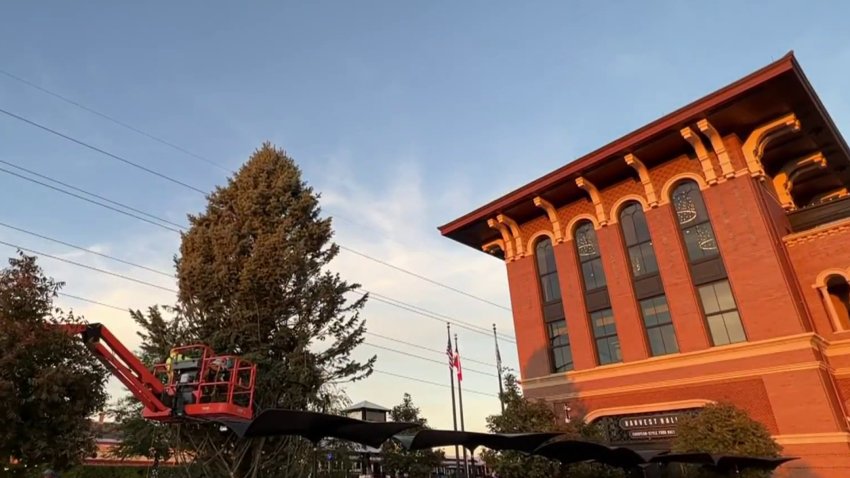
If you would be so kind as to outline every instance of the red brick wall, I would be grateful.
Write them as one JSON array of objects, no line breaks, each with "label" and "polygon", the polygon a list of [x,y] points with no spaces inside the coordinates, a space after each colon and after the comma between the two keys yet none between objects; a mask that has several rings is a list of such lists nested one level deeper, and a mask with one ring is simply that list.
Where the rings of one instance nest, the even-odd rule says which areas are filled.
[{"label": "red brick wall", "polygon": [[792,264],[796,274],[797,280],[816,332],[830,339],[850,338],[850,332],[835,333],[819,292],[811,286],[815,284],[817,276],[824,270],[836,268],[846,270],[850,265],[850,224],[840,227],[830,228],[822,234],[806,234],[806,238],[789,241],[786,246]]},{"label": "red brick wall", "polygon": [[772,233],[772,226],[761,210],[758,193],[753,179],[743,176],[722,183],[703,191],[703,196],[712,221],[720,250],[749,341],[762,340],[770,338],[801,333],[806,331],[793,299],[792,290],[774,246],[777,240]]},{"label": "red brick wall", "polygon": [[507,264],[509,285],[521,376],[522,378],[535,377],[549,374],[550,370],[548,353],[547,336],[543,320],[539,283],[533,255]]},{"label": "red brick wall", "polygon": [[647,223],[650,230],[657,259],[680,350],[686,352],[707,349],[710,343],[708,333],[692,282],[685,252],[681,243],[679,230],[671,205],[667,204],[646,212]]},{"label": "red brick wall", "polygon": [[570,240],[555,246],[554,251],[559,273],[560,282],[575,369],[580,370],[596,367],[595,346],[589,326],[589,321],[585,307],[581,277],[579,271],[574,241]]}]

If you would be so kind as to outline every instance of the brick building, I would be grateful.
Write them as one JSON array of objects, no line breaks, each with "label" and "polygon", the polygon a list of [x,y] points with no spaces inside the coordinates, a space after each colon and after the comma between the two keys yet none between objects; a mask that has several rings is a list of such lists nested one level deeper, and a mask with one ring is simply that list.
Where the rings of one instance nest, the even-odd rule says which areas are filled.
[{"label": "brick building", "polygon": [[850,469],[850,437],[847,411],[850,406],[850,205],[850,151],[791,53],[779,61],[641,128],[441,227],[441,234],[506,261],[524,392],[527,396],[550,401],[558,413],[602,423],[611,442],[659,448],[674,433],[677,417],[713,402],[732,401],[766,425],[787,454],[804,458],[782,467],[820,477],[848,476]]}]

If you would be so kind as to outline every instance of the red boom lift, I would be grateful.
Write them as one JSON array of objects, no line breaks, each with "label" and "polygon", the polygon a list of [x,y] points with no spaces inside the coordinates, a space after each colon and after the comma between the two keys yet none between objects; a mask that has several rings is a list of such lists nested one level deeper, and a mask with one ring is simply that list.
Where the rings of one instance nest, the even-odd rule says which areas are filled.
[{"label": "red boom lift", "polygon": [[143,418],[161,421],[197,420],[224,421],[250,421],[253,417],[253,406],[256,365],[233,355],[216,355],[212,349],[205,345],[191,345],[172,349],[168,362],[156,365],[151,371],[135,356],[103,325],[96,324],[66,324],[61,326],[67,333],[81,336],[84,342],[95,355],[130,391],[144,405]]}]

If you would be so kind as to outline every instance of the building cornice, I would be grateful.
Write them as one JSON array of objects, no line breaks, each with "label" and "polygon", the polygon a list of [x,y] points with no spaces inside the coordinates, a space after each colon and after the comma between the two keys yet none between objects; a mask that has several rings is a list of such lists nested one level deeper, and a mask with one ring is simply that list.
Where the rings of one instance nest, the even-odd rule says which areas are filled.
[{"label": "building cornice", "polygon": [[812,333],[807,333],[754,342],[747,342],[706,349],[698,351],[654,357],[639,361],[600,366],[590,369],[543,376],[522,380],[523,390],[533,390],[553,386],[578,384],[626,376],[643,375],[655,372],[733,360],[737,360],[798,350],[815,350],[828,349],[828,342],[819,335]]},{"label": "building cornice", "polygon": [[808,242],[819,238],[847,231],[850,227],[850,218],[845,218],[804,231],[787,235],[782,238],[783,242],[789,247],[802,243]]}]

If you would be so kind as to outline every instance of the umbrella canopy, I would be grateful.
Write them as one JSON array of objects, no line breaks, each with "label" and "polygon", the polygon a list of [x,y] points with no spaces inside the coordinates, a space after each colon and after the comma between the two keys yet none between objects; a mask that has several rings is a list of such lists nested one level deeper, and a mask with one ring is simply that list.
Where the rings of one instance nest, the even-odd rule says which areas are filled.
[{"label": "umbrella canopy", "polygon": [[242,438],[291,435],[304,437],[314,443],[326,438],[335,438],[353,442],[372,447],[377,447],[397,433],[419,425],[412,423],[390,422],[367,422],[343,416],[325,414],[316,412],[279,409],[270,409],[259,413],[251,422],[221,422]]},{"label": "umbrella canopy", "polygon": [[559,440],[544,444],[533,451],[533,454],[556,460],[566,464],[575,463],[592,460],[602,462],[612,460],[611,456],[612,450],[608,447],[603,445],[590,442],[575,440]]},{"label": "umbrella canopy", "polygon": [[688,453],[664,453],[653,457],[650,461],[657,463],[682,463],[708,465],[715,465],[716,461],[719,456],[701,452],[690,452]]},{"label": "umbrella canopy", "polygon": [[561,434],[554,433],[491,434],[485,433],[447,430],[433,430],[429,429],[420,431],[412,435],[401,435],[395,437],[407,450],[416,450],[454,445],[458,445],[472,451],[480,447],[484,447],[494,450],[514,450],[529,453],[537,448],[542,444]]}]

